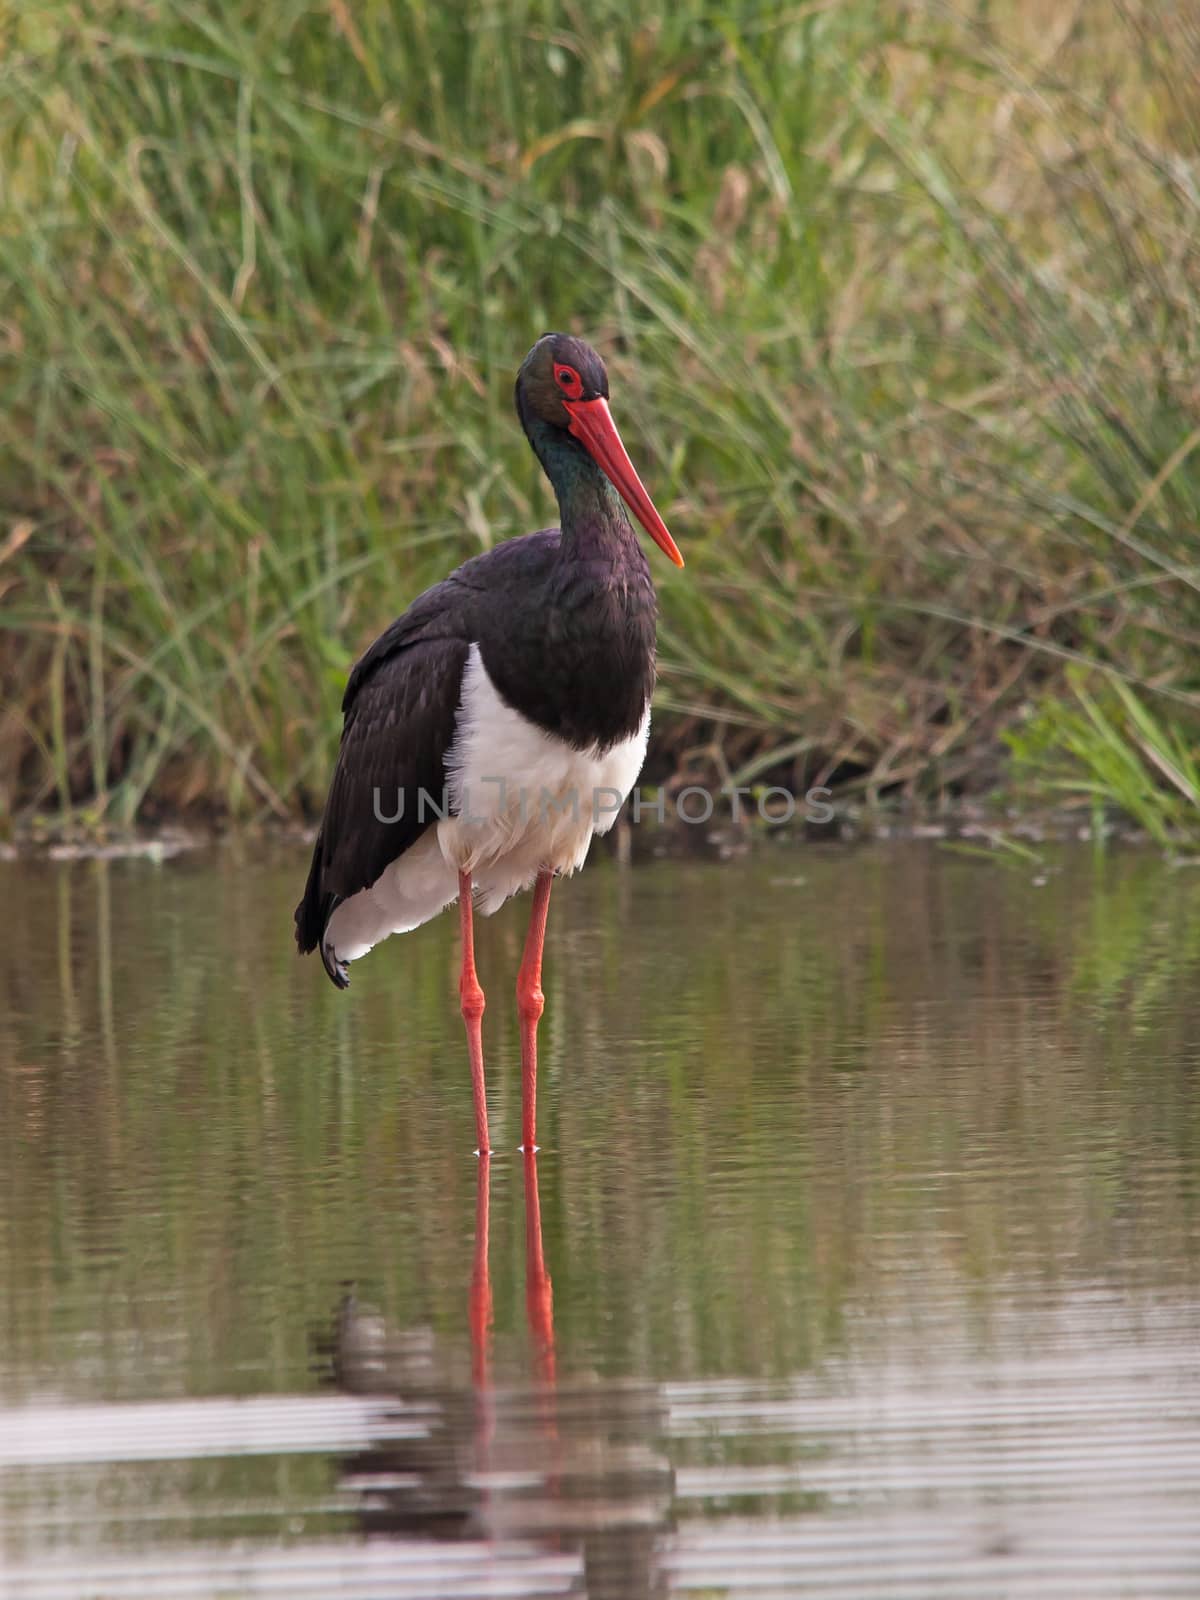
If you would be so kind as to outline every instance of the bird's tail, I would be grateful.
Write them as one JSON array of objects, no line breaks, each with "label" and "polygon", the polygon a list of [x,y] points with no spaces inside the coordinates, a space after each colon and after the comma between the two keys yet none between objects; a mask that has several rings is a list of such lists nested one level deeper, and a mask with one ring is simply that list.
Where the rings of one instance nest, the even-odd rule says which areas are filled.
[{"label": "bird's tail", "polygon": [[338,960],[334,951],[326,942],[324,936],[331,916],[341,900],[340,896],[324,887],[322,881],[322,835],[319,831],[314,847],[312,861],[304,893],[294,913],[296,943],[301,954],[307,954],[319,948],[326,973],[337,988],[344,989],[349,986],[348,963]]}]

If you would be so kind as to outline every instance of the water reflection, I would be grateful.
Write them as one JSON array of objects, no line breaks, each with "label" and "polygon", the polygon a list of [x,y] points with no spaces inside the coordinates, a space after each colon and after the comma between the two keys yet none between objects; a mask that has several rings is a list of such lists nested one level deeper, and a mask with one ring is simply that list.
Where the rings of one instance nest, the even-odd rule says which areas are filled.
[{"label": "water reflection", "polygon": [[[666,1411],[653,1385],[628,1381],[559,1384],[556,1368],[552,1287],[543,1252],[537,1154],[525,1153],[523,1160],[525,1223],[525,1296],[530,1368],[527,1381],[495,1386],[491,1376],[492,1298],[488,1257],[490,1157],[479,1160],[474,1251],[467,1316],[473,1353],[470,1388],[445,1388],[427,1346],[417,1347],[387,1327],[377,1310],[349,1293],[338,1307],[329,1357],[337,1386],[349,1394],[395,1394],[407,1425],[420,1415],[428,1430],[420,1439],[382,1437],[343,1462],[339,1481],[356,1496],[358,1523],[365,1534],[410,1540],[479,1541],[512,1549],[534,1544],[559,1556],[577,1553],[579,1592],[597,1600],[651,1600],[668,1593],[659,1560],[659,1542],[673,1502],[673,1470],[663,1450]],[[551,1581],[527,1568],[524,1581]]]},{"label": "water reflection", "polygon": [[[374,957],[345,998],[292,958],[286,937],[300,852],[236,848],[167,863],[0,864],[0,898],[20,924],[0,978],[0,1600],[33,1597],[551,1593],[888,1594],[1106,1595],[1200,1593],[1200,1270],[1199,901],[1192,874],[1144,856],[1062,853],[1044,881],[923,850],[780,850],[729,868],[689,862],[590,870],[563,893],[545,986],[540,1168],[520,1163],[517,1032],[500,977],[519,961],[522,908],[481,925],[495,1156],[477,1163],[456,1009],[454,927],[437,923]],[[336,1306],[334,1381],[313,1374],[312,1339]]]}]

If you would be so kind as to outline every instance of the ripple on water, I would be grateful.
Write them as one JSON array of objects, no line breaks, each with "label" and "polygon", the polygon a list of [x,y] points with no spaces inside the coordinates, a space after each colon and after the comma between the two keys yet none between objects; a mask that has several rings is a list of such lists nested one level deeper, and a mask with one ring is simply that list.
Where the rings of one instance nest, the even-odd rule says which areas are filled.
[{"label": "ripple on water", "polygon": [[1153,1597],[1200,1594],[1200,1123],[1196,1069],[1200,902],[1152,858],[1065,855],[1043,888],[1000,868],[911,847],[895,851],[805,850],[802,891],[768,862],[597,867],[556,893],[547,966],[539,1161],[512,1155],[520,1109],[511,992],[524,913],[513,906],[479,930],[495,1155],[485,1168],[470,1155],[470,1100],[454,999],[454,928],[445,921],[381,948],[341,997],[286,949],[300,856],[271,848],[162,863],[0,864],[3,903],[26,905],[26,960],[0,970],[0,1315],[0,1600],[206,1600],[232,1596],[771,1596]]}]

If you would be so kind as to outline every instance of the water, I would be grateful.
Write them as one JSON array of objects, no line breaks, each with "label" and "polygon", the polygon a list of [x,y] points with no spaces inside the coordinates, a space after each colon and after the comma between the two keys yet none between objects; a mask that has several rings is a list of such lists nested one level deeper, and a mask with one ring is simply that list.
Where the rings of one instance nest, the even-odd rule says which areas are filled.
[{"label": "water", "polygon": [[596,863],[552,899],[537,1162],[520,1158],[518,1057],[513,999],[525,908],[514,904],[478,930],[495,1157],[474,1159],[469,1081],[456,1009],[453,918],[379,948],[342,996],[289,948],[288,924],[304,871],[299,851],[257,844],[152,862],[0,863],[8,935],[0,995],[0,1600],[493,1596],[1120,1597],[1200,1594],[1200,1086],[1200,878],[1143,855],[1062,854],[1044,876],[925,847],[771,849],[755,861]]}]

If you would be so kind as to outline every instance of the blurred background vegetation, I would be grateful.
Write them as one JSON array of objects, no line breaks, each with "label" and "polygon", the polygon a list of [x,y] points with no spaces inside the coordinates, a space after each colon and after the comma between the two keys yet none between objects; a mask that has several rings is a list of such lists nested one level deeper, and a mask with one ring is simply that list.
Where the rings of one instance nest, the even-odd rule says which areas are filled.
[{"label": "blurred background vegetation", "polygon": [[89,0],[9,11],[0,76],[0,671],[0,818],[37,812],[113,828],[197,808],[218,816],[302,816],[321,804],[347,663],[418,590],[477,549],[552,520],[552,502],[510,411],[515,364],[545,327],[582,331],[604,351],[625,436],[690,564],[665,578],[653,775],[833,783],[842,793],[923,801],[1001,791],[1036,786],[1130,813],[1164,841],[1195,824],[1200,696],[1200,7],[1192,0],[967,0],[953,8],[920,0],[601,0],[480,0],[466,8],[377,0],[145,0],[134,7]]}]

